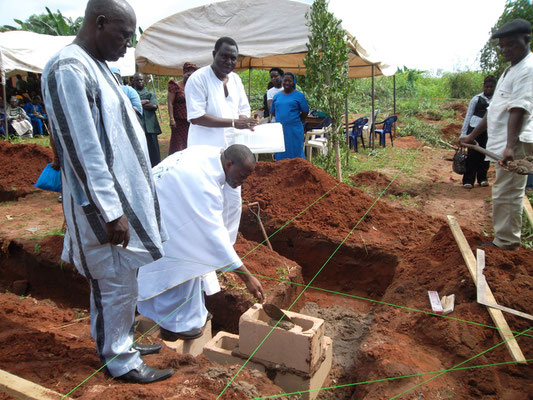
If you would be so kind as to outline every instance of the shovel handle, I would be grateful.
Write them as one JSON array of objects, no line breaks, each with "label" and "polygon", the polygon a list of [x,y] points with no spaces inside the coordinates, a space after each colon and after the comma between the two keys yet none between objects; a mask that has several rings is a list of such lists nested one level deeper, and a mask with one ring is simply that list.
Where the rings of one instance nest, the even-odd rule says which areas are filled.
[{"label": "shovel handle", "polygon": [[496,161],[501,161],[502,159],[501,157],[479,146],[479,145],[467,143],[462,143],[462,146],[473,149],[495,160]]}]

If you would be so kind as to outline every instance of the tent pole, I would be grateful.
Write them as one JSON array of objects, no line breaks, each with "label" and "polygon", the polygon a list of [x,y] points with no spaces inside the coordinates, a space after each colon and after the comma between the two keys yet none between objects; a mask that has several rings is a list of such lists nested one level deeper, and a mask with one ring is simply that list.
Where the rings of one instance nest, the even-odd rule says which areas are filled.
[{"label": "tent pole", "polygon": [[374,64],[372,64],[371,69],[371,74],[372,72],[371,79],[372,101],[372,107],[371,120],[370,129],[369,134],[370,132],[370,138],[369,142],[371,143],[371,148],[374,149],[375,147],[374,126],[375,120],[374,122],[375,115],[374,117],[375,109],[375,81],[374,77],[375,73],[374,68]]},{"label": "tent pole", "polygon": [[[393,115],[396,115],[396,86],[395,73],[393,76]],[[393,125],[393,131],[395,137],[396,135],[396,128],[394,124]]]},{"label": "tent pole", "polygon": [[346,140],[346,144],[348,147],[349,149],[349,131],[348,112],[348,98],[346,95],[345,102],[345,124]]},{"label": "tent pole", "polygon": [[6,89],[6,82],[4,73],[2,70],[2,86],[3,92],[4,120],[5,137],[7,140],[9,136],[8,131],[8,125],[6,112],[7,108]]},{"label": "tent pole", "polygon": [[249,71],[248,84],[248,100],[250,103],[251,93],[251,68],[249,68],[248,71]]}]

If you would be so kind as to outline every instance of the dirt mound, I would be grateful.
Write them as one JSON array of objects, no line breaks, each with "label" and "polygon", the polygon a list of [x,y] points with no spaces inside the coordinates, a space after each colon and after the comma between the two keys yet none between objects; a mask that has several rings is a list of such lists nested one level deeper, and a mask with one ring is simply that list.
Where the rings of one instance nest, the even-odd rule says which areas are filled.
[{"label": "dirt mound", "polygon": [[[278,163],[258,163],[256,170],[243,187],[243,198],[248,201],[260,201],[263,218],[268,234],[278,231],[271,239],[275,250],[302,265],[305,282],[313,279],[314,287],[341,292],[345,297],[353,295],[430,312],[427,290],[437,290],[441,295],[456,294],[456,308],[450,320],[400,308],[373,303],[373,323],[361,346],[350,379],[338,383],[358,382],[447,369],[499,343],[501,339],[495,330],[464,321],[493,326],[485,307],[477,305],[475,287],[446,222],[408,209],[391,207],[378,201],[346,241],[341,242],[375,201],[362,191],[337,182],[323,171],[302,160],[288,160]],[[511,365],[446,374],[411,393],[419,398],[505,398],[503,393],[508,391],[513,399],[528,399],[519,393],[531,384],[528,379],[533,372],[532,367]],[[528,249],[510,252],[487,247],[487,278],[499,303],[530,313],[533,302],[533,257]],[[430,377],[399,380],[390,383],[358,386],[352,400],[390,398]],[[467,365],[490,364],[510,360],[505,346],[500,346]],[[520,332],[529,327],[528,322],[512,316],[506,316],[512,330]],[[533,352],[533,343],[529,337],[517,340],[528,358]],[[253,220],[244,212],[241,228],[245,237],[254,236],[248,226]],[[471,246],[488,239],[463,228]],[[372,173],[362,175],[363,179],[390,181],[386,176]],[[331,188],[331,192],[302,214],[303,210]]]},{"label": "dirt mound", "polygon": [[407,136],[403,137],[395,137],[394,140],[394,147],[404,149],[418,149],[422,144],[423,143],[419,141],[413,136]]},{"label": "dirt mound", "polygon": [[37,180],[46,164],[52,161],[53,156],[52,149],[34,144],[14,144],[4,141],[0,141],[0,157],[2,160],[2,172],[0,175],[0,201],[10,201],[27,195],[38,190],[33,185]]},{"label": "dirt mound", "polygon": [[[480,325],[495,326],[484,307],[476,303],[476,289],[449,228],[444,224],[438,233],[415,248],[400,262],[395,278],[382,299],[388,303],[430,312],[427,290],[436,290],[442,295],[456,294],[455,311],[449,316],[454,319],[447,319],[422,313],[411,312],[388,306],[379,306],[374,316],[376,323],[360,349],[359,355],[365,368],[354,373],[358,382],[394,375],[405,375],[447,369],[496,345],[503,340],[495,330]],[[445,398],[450,395],[455,398],[518,399],[527,399],[527,387],[532,388],[529,380],[533,373],[533,366],[505,366],[462,371],[461,373],[447,374],[412,394],[422,394],[427,398]],[[531,313],[533,301],[533,258],[530,250],[505,251],[485,246],[487,267],[485,274],[499,304]],[[400,383],[392,388],[385,385],[367,385],[360,388],[355,399],[389,398],[430,377],[428,376]],[[493,350],[471,361],[467,366],[496,363],[511,359],[505,346],[499,346]],[[527,320],[504,314],[514,332],[521,332],[531,327]],[[530,337],[522,337],[518,342],[527,359],[533,354],[533,342]],[[471,248],[475,249],[476,243],[488,240],[464,229]],[[474,321],[475,325],[463,321]]]},{"label": "dirt mound", "polygon": [[[376,202],[362,191],[344,184],[340,184],[331,176],[321,169],[302,159],[292,159],[274,163],[258,162],[254,172],[243,185],[242,195],[245,202],[259,201],[267,225],[271,226],[272,232],[291,220],[290,228],[302,229],[330,239],[341,240],[357,225],[357,232],[363,232],[366,245],[389,242],[388,247],[392,249],[396,245],[419,240],[420,231],[425,231],[432,218],[413,211],[407,211],[391,207],[380,201]],[[373,204],[371,211],[367,212]]]},{"label": "dirt mound", "polygon": [[405,189],[401,188],[398,184],[394,182],[391,185],[392,179],[385,175],[379,172],[375,171],[365,171],[360,173],[356,174],[350,176],[350,178],[357,187],[366,187],[364,188],[372,187],[379,190],[380,192],[386,188],[387,188],[385,194],[390,194],[395,196],[399,196],[405,194],[412,196],[414,193],[407,192]]},{"label": "dirt mound", "polygon": [[[81,383],[101,366],[90,333],[89,322],[84,310],[62,310],[49,300],[39,301],[31,297],[23,298],[10,294],[3,294],[0,298],[0,367],[5,370],[58,392],[65,394]],[[164,345],[160,354],[145,356],[146,362],[153,367],[162,368],[173,367],[176,372],[169,380],[148,385],[126,384],[112,380],[102,372],[98,373],[69,395],[73,398],[94,399],[179,399],[184,400],[197,399],[210,400],[215,399],[238,370],[237,366],[218,366],[202,357],[181,356]],[[274,385],[262,374],[256,371],[243,370],[238,376],[235,383],[223,394],[222,399],[242,400],[263,395],[281,393],[280,389]]]},{"label": "dirt mound", "polygon": [[460,136],[462,127],[462,124],[455,123],[451,123],[441,128],[441,132],[444,140],[448,140],[452,142],[453,143]]},{"label": "dirt mound", "polygon": [[458,113],[459,114],[461,114],[466,113],[466,112],[468,108],[468,104],[466,103],[460,103],[456,102],[458,103],[452,103],[445,106],[446,109],[452,109]]},{"label": "dirt mound", "polygon": [[[87,305],[77,308],[61,308],[48,298],[61,298],[70,290],[64,285],[70,283],[72,291],[82,292],[88,303],[88,290],[74,288],[75,281],[67,276],[60,275],[65,272],[57,263],[61,250],[63,237],[55,235],[40,240],[38,252],[28,252],[21,243],[10,243],[2,261],[1,279],[5,282],[7,270],[13,270],[5,264],[24,265],[21,274],[28,280],[30,293],[39,288],[35,293],[45,300],[4,293],[0,296],[0,368],[59,392],[66,393],[99,368],[100,364],[90,332]],[[140,398],[147,399],[215,399],[232,377],[237,375],[238,367],[221,367],[201,357],[180,356],[164,346],[161,354],[149,356],[146,360],[151,366],[160,368],[173,367],[178,372],[167,381],[146,386],[131,385],[115,382],[101,372],[97,374],[72,394],[72,398],[95,399],[105,398],[122,399]],[[235,247],[252,274],[257,274],[263,285],[267,301],[287,309],[303,288],[290,282],[303,284],[300,266],[263,246],[240,237]],[[208,297],[208,307],[214,314],[213,324],[220,329],[237,333],[239,315],[253,304],[253,300],[236,274],[228,273],[221,279],[222,293]],[[243,370],[221,399],[246,399],[281,392],[264,375],[255,371]],[[56,260],[55,271],[39,270],[46,261]],[[46,276],[54,276],[53,282],[44,282]],[[143,341],[160,339],[146,337]],[[33,264],[28,260],[34,258]]]}]

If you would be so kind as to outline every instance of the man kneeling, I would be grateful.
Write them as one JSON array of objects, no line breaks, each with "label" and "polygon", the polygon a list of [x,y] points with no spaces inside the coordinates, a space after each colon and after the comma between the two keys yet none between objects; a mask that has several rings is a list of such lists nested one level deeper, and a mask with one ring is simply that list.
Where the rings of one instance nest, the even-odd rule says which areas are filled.
[{"label": "man kneeling", "polygon": [[139,290],[138,312],[160,324],[162,338],[166,340],[193,339],[202,335],[204,326],[210,316],[205,307],[203,291],[208,295],[216,293],[220,290],[216,274],[217,270],[225,271],[236,270],[250,293],[262,302],[264,298],[263,290],[259,281],[250,274],[233,248],[234,240],[227,227],[227,204],[224,200],[224,187],[236,188],[240,186],[255,168],[255,158],[249,149],[242,145],[232,145],[225,150],[215,147],[197,145],[173,154],[152,169],[161,208],[162,220],[168,231],[170,238],[164,245],[165,257],[141,268],[138,276]]}]

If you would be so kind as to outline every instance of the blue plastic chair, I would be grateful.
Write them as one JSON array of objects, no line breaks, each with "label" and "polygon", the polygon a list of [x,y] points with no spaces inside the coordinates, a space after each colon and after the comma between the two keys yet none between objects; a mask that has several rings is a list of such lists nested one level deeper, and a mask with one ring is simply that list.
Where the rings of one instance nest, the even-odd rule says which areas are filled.
[{"label": "blue plastic chair", "polygon": [[349,144],[350,150],[353,146],[355,152],[358,152],[358,142],[357,138],[360,137],[363,148],[366,149],[364,142],[363,131],[364,126],[368,123],[368,118],[362,117],[354,121],[352,130],[349,135]]},{"label": "blue plastic chair", "polygon": [[393,146],[392,128],[393,124],[397,121],[397,117],[398,116],[394,115],[387,118],[383,121],[375,124],[378,125],[383,125],[383,129],[376,129],[375,131],[375,135],[379,135],[380,137],[380,144],[382,147],[386,147],[385,141],[387,132],[390,136],[391,142],[391,146]]}]

